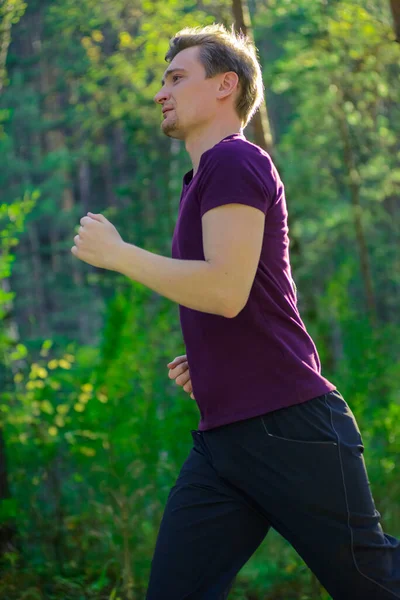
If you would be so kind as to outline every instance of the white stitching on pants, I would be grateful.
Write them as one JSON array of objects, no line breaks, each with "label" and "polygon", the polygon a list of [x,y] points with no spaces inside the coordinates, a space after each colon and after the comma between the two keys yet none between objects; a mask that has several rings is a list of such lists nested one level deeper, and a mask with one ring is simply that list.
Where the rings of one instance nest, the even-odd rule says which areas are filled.
[{"label": "white stitching on pants", "polygon": [[400,598],[397,594],[366,575],[360,570],[357,564],[354,552],[354,547],[353,532],[350,523],[350,512],[348,502],[346,486],[341,453],[339,436],[334,426],[332,409],[328,404],[325,397],[324,401],[330,412],[331,422],[332,427],[337,437],[338,445],[339,458],[341,470],[344,492],[347,514],[347,525],[349,529],[350,533],[351,543],[351,551],[353,559],[354,564],[357,570],[362,576],[376,585],[380,587],[391,594],[396,598]]}]

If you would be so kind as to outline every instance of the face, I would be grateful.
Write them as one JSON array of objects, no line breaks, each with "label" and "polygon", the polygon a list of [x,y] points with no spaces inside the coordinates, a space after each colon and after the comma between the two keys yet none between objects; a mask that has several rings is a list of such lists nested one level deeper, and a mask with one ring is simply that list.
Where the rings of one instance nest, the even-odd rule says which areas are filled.
[{"label": "face", "polygon": [[173,138],[184,140],[188,133],[196,129],[200,129],[213,122],[217,115],[218,107],[218,98],[221,82],[224,78],[223,73],[207,80],[205,70],[198,57],[199,53],[199,46],[184,49],[176,55],[169,65],[163,77],[163,86],[154,98],[155,102],[161,104],[164,110],[169,109],[162,116],[161,128],[164,134]]}]

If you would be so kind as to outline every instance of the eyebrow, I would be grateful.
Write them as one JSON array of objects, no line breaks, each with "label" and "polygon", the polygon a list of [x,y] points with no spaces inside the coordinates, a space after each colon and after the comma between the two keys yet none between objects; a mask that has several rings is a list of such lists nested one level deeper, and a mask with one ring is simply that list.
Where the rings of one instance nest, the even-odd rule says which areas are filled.
[{"label": "eyebrow", "polygon": [[187,70],[183,68],[174,68],[170,69],[167,69],[167,70],[164,75],[166,77],[161,80],[161,84],[163,85],[165,84],[165,80],[166,79],[170,76],[169,75],[177,71],[179,71],[187,73]]}]

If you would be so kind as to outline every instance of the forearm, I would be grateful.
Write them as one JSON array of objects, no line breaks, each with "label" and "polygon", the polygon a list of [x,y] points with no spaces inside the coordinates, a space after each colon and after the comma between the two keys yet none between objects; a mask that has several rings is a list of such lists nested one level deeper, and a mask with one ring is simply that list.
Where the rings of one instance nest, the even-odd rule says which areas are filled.
[{"label": "forearm", "polygon": [[222,288],[221,274],[209,262],[200,260],[183,260],[170,258],[149,252],[137,246],[123,242],[114,263],[114,270],[125,275],[173,301],[188,308],[199,311],[227,317],[231,316],[231,311]]}]

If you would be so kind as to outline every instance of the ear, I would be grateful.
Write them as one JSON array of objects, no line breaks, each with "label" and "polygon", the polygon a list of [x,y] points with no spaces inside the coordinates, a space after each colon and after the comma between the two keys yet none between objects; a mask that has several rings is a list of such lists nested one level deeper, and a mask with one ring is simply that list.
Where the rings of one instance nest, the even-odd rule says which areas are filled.
[{"label": "ear", "polygon": [[224,73],[218,91],[218,97],[222,99],[228,96],[236,91],[238,87],[239,83],[239,79],[237,73],[232,71],[230,72]]}]

